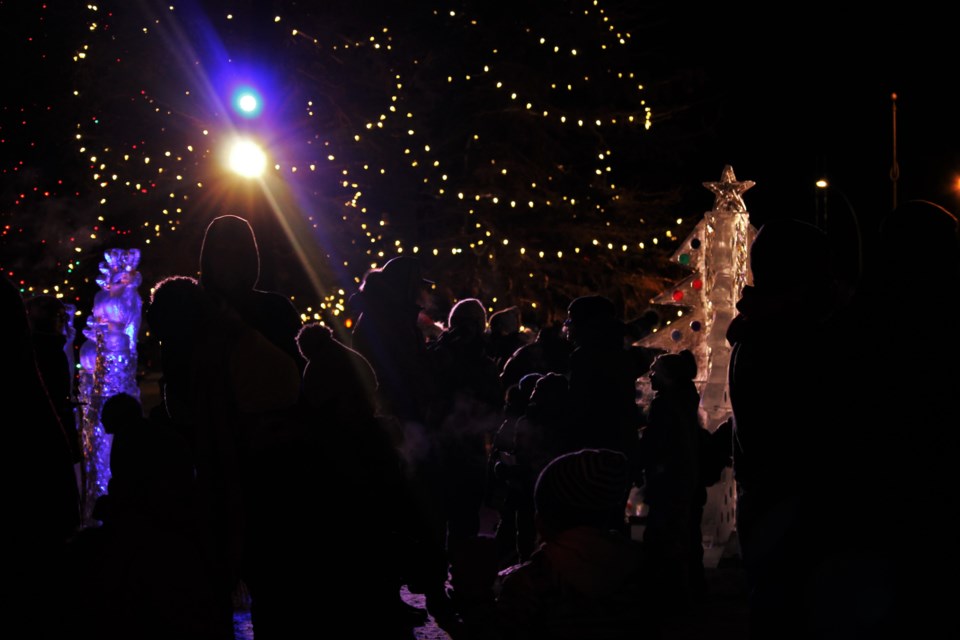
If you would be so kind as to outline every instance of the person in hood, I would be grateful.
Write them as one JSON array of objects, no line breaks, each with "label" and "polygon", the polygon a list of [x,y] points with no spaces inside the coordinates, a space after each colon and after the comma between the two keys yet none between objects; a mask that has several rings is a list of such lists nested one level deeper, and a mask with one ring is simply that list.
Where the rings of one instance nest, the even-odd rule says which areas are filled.
[{"label": "person in hood", "polygon": [[836,519],[823,515],[839,485],[839,466],[831,462],[838,439],[847,427],[838,408],[846,407],[850,376],[845,365],[843,342],[849,338],[836,326],[843,300],[834,274],[828,237],[821,229],[800,220],[780,219],[763,224],[749,249],[753,283],[745,287],[736,306],[738,312],[725,334],[732,347],[728,375],[734,426],[734,473],[737,485],[737,530],[750,596],[751,632],[758,637],[809,637],[812,627],[813,567],[825,545],[837,532]]},{"label": "person in hood", "polygon": [[[856,413],[849,419],[850,431],[843,440],[841,495],[835,512],[846,517],[846,548],[841,557],[849,571],[832,571],[826,579],[836,602],[847,593],[870,592],[887,605],[866,619],[854,618],[855,628],[846,637],[878,637],[882,634],[929,636],[950,622],[955,590],[941,588],[943,577],[960,568],[960,555],[953,537],[955,515],[960,505],[956,484],[960,439],[957,423],[957,393],[960,388],[960,333],[956,332],[957,306],[960,301],[960,225],[955,215],[940,205],[926,200],[905,200],[880,219],[856,303],[857,312],[847,332],[858,368],[850,380]],[[902,523],[894,547],[873,538],[870,523],[891,504],[897,504],[897,521]],[[862,567],[883,567],[881,576]]]},{"label": "person in hood", "polygon": [[661,589],[670,596],[669,606],[681,611],[703,593],[703,551],[700,525],[707,496],[700,474],[701,441],[700,396],[695,384],[697,365],[694,354],[687,349],[676,353],[661,354],[652,364],[650,379],[654,392],[640,444],[640,458],[644,473],[644,502],[649,508],[643,540],[652,562],[656,566]]},{"label": "person in hood", "polygon": [[0,369],[0,395],[7,410],[3,423],[10,454],[2,467],[2,478],[10,490],[6,501],[7,523],[2,559],[6,618],[19,628],[33,628],[38,635],[61,638],[68,632],[70,620],[65,607],[71,596],[74,583],[65,562],[69,542],[80,528],[80,497],[74,471],[73,455],[68,436],[61,423],[38,368],[25,303],[16,284],[0,275],[0,340],[5,363]]},{"label": "person in hood", "polygon": [[260,276],[260,254],[254,230],[246,219],[233,215],[222,215],[211,221],[206,230],[201,249],[199,282],[205,290],[237,313],[241,319],[293,358],[302,372],[305,363],[296,344],[296,337],[302,325],[299,314],[289,298],[279,292],[260,290],[257,286]]}]

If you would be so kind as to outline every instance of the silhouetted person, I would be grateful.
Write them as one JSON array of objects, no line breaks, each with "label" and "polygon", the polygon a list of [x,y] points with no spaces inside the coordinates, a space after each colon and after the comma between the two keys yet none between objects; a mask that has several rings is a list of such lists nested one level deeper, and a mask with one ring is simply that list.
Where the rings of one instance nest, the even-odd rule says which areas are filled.
[{"label": "silhouetted person", "polygon": [[204,292],[195,278],[184,276],[170,276],[154,284],[149,304],[145,310],[146,321],[151,335],[157,342],[159,351],[161,404],[162,408],[160,415],[185,437],[196,456],[198,410],[195,389],[200,382],[197,378],[195,360],[209,332],[214,312],[214,304]]},{"label": "silhouetted person", "polygon": [[[206,230],[200,254],[200,285],[216,301],[221,316],[235,327],[237,318],[247,327],[238,327],[237,356],[239,366],[233,370],[234,406],[225,408],[239,412],[232,419],[240,418],[240,459],[243,466],[248,537],[246,581],[253,599],[251,612],[255,627],[260,625],[260,636],[268,636],[266,607],[256,608],[257,591],[261,593],[275,584],[258,578],[258,571],[267,567],[269,562],[258,557],[259,552],[268,552],[260,544],[266,529],[277,526],[260,511],[273,512],[269,502],[274,492],[266,490],[266,482],[292,465],[293,461],[283,459],[282,455],[295,453],[287,445],[301,427],[291,405],[287,405],[287,389],[265,387],[268,380],[242,374],[264,370],[265,360],[274,361],[275,354],[257,341],[258,335],[285,354],[302,373],[304,362],[296,344],[296,336],[302,324],[299,314],[288,297],[278,292],[257,289],[260,273],[260,254],[255,234],[248,220],[234,215],[223,215],[212,220]],[[268,402],[260,407],[244,407],[245,400],[265,392],[260,397]],[[287,368],[276,361],[274,366]],[[280,394],[269,398],[274,390]]]},{"label": "silhouetted person", "polygon": [[[641,340],[650,335],[661,323],[660,315],[652,309],[647,309],[637,318],[625,324],[625,347],[628,353],[633,358],[635,372],[639,373],[638,378],[648,373],[653,362],[658,356],[668,351],[657,347],[650,347],[639,344]],[[636,401],[640,404],[642,400],[638,388]],[[641,410],[641,426],[647,418]]]},{"label": "silhouetted person", "polygon": [[[322,500],[330,521],[317,528],[315,511],[303,508],[306,494],[298,486],[288,493],[302,502],[287,504],[288,496],[276,496],[281,509],[297,512],[295,526],[279,529],[276,544],[287,569],[300,573],[300,580],[290,580],[286,597],[298,604],[289,623],[291,630],[309,625],[318,614],[334,616],[359,602],[372,615],[366,630],[378,637],[410,637],[411,627],[425,622],[426,613],[408,606],[400,599],[400,554],[406,550],[397,546],[405,515],[402,511],[405,479],[394,434],[384,430],[375,413],[377,381],[373,368],[360,354],[334,338],[332,330],[318,323],[306,323],[296,339],[306,362],[300,398],[307,432],[305,464],[287,472],[303,486],[310,486]],[[337,589],[333,596],[322,577],[330,572],[330,556],[332,552],[350,559],[336,575]],[[371,526],[371,505],[376,505],[376,524]]]},{"label": "silhouetted person", "polygon": [[449,313],[447,325],[435,341],[428,345],[437,381],[437,399],[431,411],[447,490],[445,501],[453,516],[450,526],[453,539],[475,535],[479,528],[479,509],[482,501],[486,459],[486,448],[501,423],[503,399],[495,362],[487,355],[484,334],[486,327],[486,312],[481,302],[473,297],[458,302]]},{"label": "silhouetted person", "polygon": [[654,578],[664,600],[664,607],[676,613],[685,612],[704,589],[702,538],[700,528],[706,491],[700,475],[701,461],[701,425],[699,413],[700,396],[694,382],[697,372],[696,358],[690,350],[684,350],[678,353],[659,355],[651,367],[650,380],[654,393],[640,443],[640,460],[644,470],[643,499],[649,507],[643,541],[655,569]]},{"label": "silhouetted person", "polygon": [[468,581],[469,550],[475,547],[472,541],[480,532],[480,510],[483,500],[486,476],[487,448],[501,421],[503,399],[496,364],[487,354],[485,335],[487,321],[485,308],[477,298],[466,298],[456,303],[450,311],[446,328],[428,347],[437,380],[437,399],[432,410],[433,454],[428,461],[435,479],[430,483],[435,490],[436,505],[441,515],[437,533],[446,548],[455,603],[469,606],[466,593],[456,593],[462,578]]},{"label": "silhouetted person", "polygon": [[74,569],[81,583],[74,595],[74,629],[78,637],[163,639],[175,637],[199,640],[228,637],[217,607],[217,593],[204,561],[194,514],[194,471],[187,443],[164,423],[154,423],[144,417],[138,399],[123,393],[109,397],[102,406],[101,418],[105,431],[113,436],[110,458],[111,477],[107,493],[99,498],[94,515],[103,521],[102,527],[85,529],[73,543]]},{"label": "silhouetted person", "polygon": [[488,463],[488,505],[497,510],[499,517],[495,533],[500,569],[524,560],[533,551],[531,543],[524,556],[518,553],[517,509],[523,502],[525,483],[521,483],[524,477],[519,471],[516,453],[516,425],[525,414],[537,380],[542,376],[538,373],[531,373],[523,377],[520,382],[507,389],[503,411],[504,418],[493,440]]},{"label": "silhouetted person", "polygon": [[107,494],[109,507],[106,519],[128,518],[146,518],[160,526],[193,527],[194,473],[192,452],[185,438],[163,422],[157,423],[145,418],[139,399],[125,393],[119,393],[106,399],[101,409],[101,422],[106,433],[112,436],[110,455],[110,477]]},{"label": "silhouetted person", "polygon": [[494,360],[497,366],[498,374],[502,371],[507,360],[521,347],[529,343],[530,339],[527,335],[521,332],[522,323],[520,309],[514,305],[500,310],[490,315],[487,336],[487,347],[488,353]]},{"label": "silhouetted person", "polygon": [[812,632],[813,616],[814,565],[836,525],[831,518],[810,517],[821,513],[832,502],[832,465],[817,465],[831,455],[835,440],[847,427],[837,407],[845,407],[850,398],[843,398],[851,376],[841,345],[849,337],[840,334],[836,320],[840,303],[826,235],[816,227],[795,219],[772,220],[759,229],[749,251],[754,284],[744,288],[726,336],[732,345],[728,382],[734,421],[734,471],[737,484],[737,529],[750,595],[752,638],[803,637]]},{"label": "silhouetted person", "polygon": [[[838,598],[852,591],[871,593],[871,605],[827,611],[834,617],[841,613],[848,626],[840,629],[848,635],[891,631],[898,635],[928,636],[952,622],[955,589],[947,585],[960,566],[953,524],[958,507],[956,466],[960,455],[960,436],[957,429],[957,394],[960,389],[960,339],[955,328],[960,292],[960,249],[957,218],[937,204],[922,199],[903,202],[881,220],[876,247],[867,263],[858,311],[847,335],[856,336],[855,353],[860,367],[850,386],[858,391],[858,411],[850,423],[857,429],[846,441],[846,511],[849,541],[836,566],[826,566],[824,582]],[[896,504],[897,542],[894,546],[877,539],[871,526],[864,526],[892,504]]]},{"label": "silhouetted person", "polygon": [[453,613],[443,588],[447,578],[447,565],[443,539],[438,533],[443,528],[437,523],[445,518],[437,508],[436,465],[430,460],[433,435],[429,428],[433,423],[430,414],[437,397],[437,384],[425,337],[418,323],[424,289],[432,283],[424,278],[419,260],[412,256],[400,256],[391,259],[380,268],[367,273],[359,291],[350,299],[351,306],[359,312],[352,334],[352,348],[361,353],[373,367],[379,384],[377,412],[384,424],[391,424],[399,435],[407,479],[405,538],[409,546],[402,554],[407,584],[411,591],[425,593],[428,610],[437,618],[450,619]]},{"label": "silhouetted person", "polygon": [[297,336],[297,345],[306,363],[301,390],[301,400],[332,423],[338,425],[367,421],[376,414],[376,392],[378,383],[375,372],[367,360],[358,352],[337,340],[330,328],[318,323],[309,323],[301,328]]},{"label": "silhouetted person", "polygon": [[637,360],[626,350],[624,342],[625,324],[617,319],[613,303],[603,296],[590,295],[578,298],[570,303],[565,325],[568,339],[575,347],[570,356],[569,377],[570,391],[577,423],[581,428],[581,447],[608,448],[624,452],[632,462],[636,464],[641,412],[637,404],[636,380],[647,371],[639,368]]},{"label": "silhouetted person", "polygon": [[351,306],[360,312],[351,335],[351,346],[365,357],[375,370],[379,382],[378,397],[378,413],[395,417],[402,423],[426,424],[429,408],[436,395],[436,384],[431,372],[426,347],[426,339],[418,324],[423,288],[431,283],[423,278],[419,261],[411,256],[401,256],[389,260],[383,267],[367,273],[359,290],[351,299]]},{"label": "silhouetted person", "polygon": [[2,477],[8,489],[5,509],[7,514],[2,559],[3,601],[10,629],[29,629],[31,634],[62,638],[68,634],[67,603],[75,583],[66,570],[67,543],[76,533],[80,524],[79,492],[74,473],[73,450],[37,367],[25,304],[17,288],[6,277],[0,276],[0,338],[4,360],[0,373],[0,395],[7,415],[4,419],[5,445],[10,453],[2,466]]},{"label": "silhouetted person", "polygon": [[559,373],[546,373],[536,380],[524,414],[516,423],[512,467],[505,467],[500,470],[507,477],[513,488],[515,505],[516,549],[520,562],[527,560],[535,549],[537,532],[534,521],[534,487],[541,471],[551,460],[560,455],[581,448],[583,425],[576,421],[575,414],[567,378]]},{"label": "silhouetted person", "polygon": [[[200,526],[206,542],[206,556],[232,626],[231,595],[243,579],[251,590],[254,624],[258,623],[257,595],[271,585],[258,579],[258,570],[264,566],[263,528],[273,526],[260,514],[271,497],[266,483],[278,462],[275,448],[296,437],[295,411],[300,389],[300,374],[295,360],[240,318],[236,311],[190,278],[181,276],[165,279],[155,286],[147,318],[160,343],[165,406],[176,429],[186,434],[193,450],[197,474]],[[264,623],[263,635],[269,635]]]},{"label": "silhouetted person", "polygon": [[500,376],[502,386],[504,390],[519,382],[522,377],[531,373],[552,373],[567,374],[569,370],[569,356],[573,349],[573,345],[562,336],[562,325],[549,325],[541,328],[538,332],[534,341],[520,347],[504,363]]},{"label": "silhouetted person", "polygon": [[302,323],[298,312],[289,299],[281,293],[256,289],[260,276],[260,255],[254,231],[246,219],[232,215],[223,215],[212,220],[206,230],[201,249],[199,282],[207,292],[220,299],[234,309],[244,321],[293,358],[302,370],[303,362],[295,343],[296,336]]},{"label": "silhouetted person", "polygon": [[559,639],[656,637],[655,609],[650,606],[644,584],[647,579],[645,558],[642,546],[624,534],[626,500],[631,482],[630,465],[622,453],[609,450],[586,449],[562,455],[545,466],[537,481],[535,493],[536,521],[542,544],[527,562],[501,572],[502,588],[497,601],[495,626],[500,638],[544,638]]},{"label": "silhouetted person", "polygon": [[75,464],[81,464],[83,457],[74,403],[74,377],[65,348],[67,340],[67,311],[63,302],[52,295],[39,295],[25,300],[31,329],[31,333],[38,366],[46,387],[70,442]]}]

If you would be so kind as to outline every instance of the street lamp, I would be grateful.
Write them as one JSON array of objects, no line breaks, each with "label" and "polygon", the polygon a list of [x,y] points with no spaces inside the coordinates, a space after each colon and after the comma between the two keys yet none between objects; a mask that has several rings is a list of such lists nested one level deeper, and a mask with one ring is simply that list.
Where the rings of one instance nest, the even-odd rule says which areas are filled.
[{"label": "street lamp", "polygon": [[957,203],[956,204],[955,215],[960,216],[960,173],[954,176],[953,186],[953,190],[956,196]]},{"label": "street lamp", "polygon": [[[840,196],[845,204],[850,217],[856,242],[856,273],[855,282],[859,281],[863,271],[863,242],[861,229],[858,216],[852,204],[844,192],[835,186],[831,185],[828,178],[824,177],[816,181],[815,185],[821,197],[822,206],[819,210],[817,223],[829,236],[834,235],[830,233],[831,229],[836,230],[836,225],[832,223],[828,214],[828,194],[832,192]],[[835,241],[836,237],[830,238]]]}]

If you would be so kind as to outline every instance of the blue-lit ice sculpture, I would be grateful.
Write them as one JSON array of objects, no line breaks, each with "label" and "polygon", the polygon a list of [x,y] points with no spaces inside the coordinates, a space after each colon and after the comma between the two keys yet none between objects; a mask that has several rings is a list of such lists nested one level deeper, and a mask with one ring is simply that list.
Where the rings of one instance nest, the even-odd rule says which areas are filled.
[{"label": "blue-lit ice sculpture", "polygon": [[136,268],[141,257],[138,249],[112,249],[104,253],[105,261],[99,264],[100,275],[96,282],[102,289],[95,295],[92,312],[82,333],[87,339],[80,348],[80,365],[79,398],[83,409],[82,414],[81,436],[84,454],[85,488],[84,497],[84,526],[96,525],[92,514],[96,499],[106,493],[110,477],[109,458],[112,436],[105,432],[100,421],[100,411],[104,401],[115,394],[123,392],[139,398],[139,389],[137,381],[137,338],[141,321],[142,303],[138,290],[143,278]]}]

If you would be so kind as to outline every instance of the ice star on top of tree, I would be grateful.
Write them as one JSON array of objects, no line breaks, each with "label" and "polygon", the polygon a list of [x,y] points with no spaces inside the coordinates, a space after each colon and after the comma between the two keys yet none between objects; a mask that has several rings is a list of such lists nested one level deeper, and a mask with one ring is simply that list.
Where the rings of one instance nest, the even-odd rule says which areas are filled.
[{"label": "ice star on top of tree", "polygon": [[746,206],[742,198],[744,192],[755,185],[755,182],[750,180],[738,182],[731,166],[727,164],[723,170],[720,182],[704,182],[703,186],[714,192],[716,196],[713,210],[730,213],[746,213]]}]

